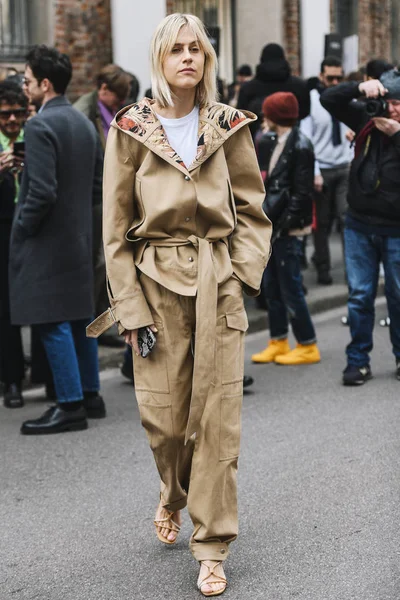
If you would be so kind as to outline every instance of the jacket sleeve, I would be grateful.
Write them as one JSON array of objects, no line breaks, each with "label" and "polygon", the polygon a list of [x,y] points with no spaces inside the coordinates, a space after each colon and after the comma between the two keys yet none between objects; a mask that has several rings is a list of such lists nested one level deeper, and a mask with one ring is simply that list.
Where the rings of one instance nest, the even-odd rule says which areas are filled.
[{"label": "jacket sleeve", "polygon": [[270,241],[272,230],[271,223],[264,213],[262,206],[265,195],[265,189],[258,166],[257,159],[249,128],[245,126],[233,135],[225,144],[225,149],[230,179],[237,215],[237,223],[230,240],[230,255],[234,272],[244,285],[244,289],[248,295],[258,295],[262,276],[270,255]]},{"label": "jacket sleeve", "polygon": [[35,117],[27,123],[25,130],[26,154],[26,166],[27,172],[23,176],[29,176],[29,186],[18,216],[18,225],[26,236],[35,236],[47,214],[56,202],[58,185],[57,178],[56,142],[51,131],[40,117]]},{"label": "jacket sleeve", "polygon": [[301,145],[303,146],[296,151],[296,157],[295,164],[292,176],[291,192],[285,221],[282,225],[283,229],[287,230],[301,228],[311,224],[312,220],[312,197],[314,177],[314,155],[311,143]]},{"label": "jacket sleeve", "polygon": [[361,96],[358,88],[359,82],[345,82],[327,89],[321,94],[320,101],[323,107],[333,116],[357,133],[365,126],[369,119],[366,113],[364,103],[355,100]]},{"label": "jacket sleeve", "polygon": [[142,290],[134,261],[133,243],[126,240],[125,235],[134,218],[134,185],[136,173],[133,157],[129,149],[130,139],[126,133],[111,127],[108,135],[104,166],[103,199],[103,237],[110,302],[116,319],[119,323],[119,330],[132,330],[152,324],[153,320],[150,310]]}]

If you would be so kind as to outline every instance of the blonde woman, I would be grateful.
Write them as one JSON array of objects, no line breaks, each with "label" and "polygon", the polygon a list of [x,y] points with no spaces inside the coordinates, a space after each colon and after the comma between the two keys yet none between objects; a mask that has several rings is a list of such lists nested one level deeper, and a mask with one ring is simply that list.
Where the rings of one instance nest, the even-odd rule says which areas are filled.
[{"label": "blonde woman", "polygon": [[[104,193],[104,242],[112,312],[127,343],[133,347],[135,388],[142,423],[147,433],[161,480],[160,499],[155,518],[157,538],[165,544],[175,544],[181,524],[181,510],[187,506],[194,528],[189,547],[200,565],[198,587],[205,596],[219,596],[227,586],[222,564],[238,531],[236,479],[239,448],[243,371],[243,345],[247,322],[242,295],[242,287],[251,295],[257,295],[269,252],[270,225],[261,208],[265,193],[248,127],[255,117],[216,102],[216,56],[200,20],[192,15],[173,14],[164,19],[155,32],[151,47],[152,88],[154,100],[144,99],[120,112],[112,124],[106,147]],[[138,329],[149,326],[156,335],[156,345],[147,359],[139,356]]]}]

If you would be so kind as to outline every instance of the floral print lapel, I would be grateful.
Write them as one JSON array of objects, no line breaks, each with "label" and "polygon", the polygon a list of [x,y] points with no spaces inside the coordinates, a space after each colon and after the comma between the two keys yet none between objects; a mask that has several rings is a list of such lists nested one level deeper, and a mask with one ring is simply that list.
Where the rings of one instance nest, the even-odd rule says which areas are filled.
[{"label": "floral print lapel", "polygon": [[125,131],[142,143],[151,150],[185,173],[194,170],[206,160],[236,131],[251,121],[255,120],[255,116],[251,113],[246,113],[220,103],[214,103],[201,109],[199,117],[198,149],[196,157],[191,165],[186,166],[181,158],[170,145],[164,130],[156,115],[151,108],[152,101],[144,97],[142,101],[124,109],[117,115],[112,125]]}]

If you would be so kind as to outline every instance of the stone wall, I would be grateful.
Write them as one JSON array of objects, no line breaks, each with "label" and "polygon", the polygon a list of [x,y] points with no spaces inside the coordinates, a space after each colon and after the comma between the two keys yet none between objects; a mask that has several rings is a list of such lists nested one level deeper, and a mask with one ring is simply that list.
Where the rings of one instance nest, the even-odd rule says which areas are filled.
[{"label": "stone wall", "polygon": [[68,54],[72,61],[74,72],[72,81],[68,90],[69,97],[73,100],[82,94],[93,89],[95,77],[100,68],[112,61],[111,16],[110,0],[55,0],[54,5],[54,44],[59,50]]},{"label": "stone wall", "polygon": [[391,0],[359,0],[359,60],[362,65],[372,58],[382,58],[391,59]]},{"label": "stone wall", "polygon": [[284,0],[283,9],[284,47],[285,45],[286,56],[291,65],[293,74],[299,75],[301,71],[301,36],[300,13],[300,0]]}]

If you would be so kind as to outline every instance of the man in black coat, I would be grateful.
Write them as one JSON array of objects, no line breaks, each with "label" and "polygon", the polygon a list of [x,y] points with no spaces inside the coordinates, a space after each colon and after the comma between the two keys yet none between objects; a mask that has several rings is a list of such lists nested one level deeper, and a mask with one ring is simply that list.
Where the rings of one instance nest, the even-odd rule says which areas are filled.
[{"label": "man in black coat", "polygon": [[25,167],[12,230],[10,252],[10,299],[13,324],[35,326],[44,345],[52,373],[58,403],[38,419],[25,422],[20,430],[24,434],[42,434],[87,428],[87,417],[105,417],[105,405],[99,393],[99,382],[97,345],[93,339],[86,338],[85,329],[93,314],[92,225],[92,205],[101,202],[101,180],[102,162],[101,149],[95,129],[88,119],[72,108],[64,94],[73,72],[68,56],[45,46],[36,46],[28,54],[24,80],[25,90],[31,102],[37,106],[40,112],[27,123],[25,131]]},{"label": "man in black coat", "polygon": [[[256,73],[254,79],[243,84],[240,91],[237,106],[239,109],[253,111],[260,119],[262,116],[262,104],[265,98],[277,92],[292,92],[297,98],[299,105],[299,118],[300,120],[309,115],[310,109],[310,97],[306,82],[300,78],[292,75],[290,66],[285,57],[282,46],[272,43],[265,46],[262,51],[260,59],[260,63],[256,68]],[[250,125],[254,136],[260,121],[254,125]]]},{"label": "man in black coat", "polygon": [[24,377],[24,358],[20,328],[11,324],[9,293],[9,278],[8,274],[10,237],[20,178],[24,162],[21,146],[24,134],[23,127],[28,115],[28,100],[18,85],[13,82],[5,81],[0,84],[0,379],[4,384],[4,406],[10,408],[23,407],[22,386],[22,381]]},{"label": "man in black coat", "polygon": [[385,274],[385,292],[390,320],[390,336],[396,363],[396,376],[400,381],[400,71],[391,70],[382,74],[380,80],[343,83],[328,89],[321,96],[321,104],[329,113],[352,129],[356,133],[355,146],[355,157],[351,166],[349,182],[348,207],[344,230],[346,267],[349,290],[348,309],[351,340],[346,349],[347,365],[343,373],[343,385],[362,385],[371,378],[370,355],[373,345],[374,307],[379,275],[379,264],[383,263]]}]

